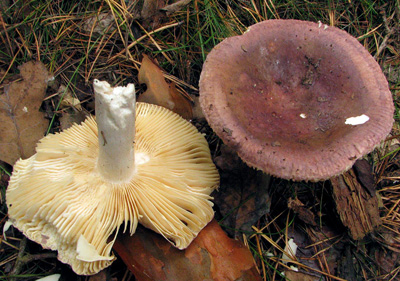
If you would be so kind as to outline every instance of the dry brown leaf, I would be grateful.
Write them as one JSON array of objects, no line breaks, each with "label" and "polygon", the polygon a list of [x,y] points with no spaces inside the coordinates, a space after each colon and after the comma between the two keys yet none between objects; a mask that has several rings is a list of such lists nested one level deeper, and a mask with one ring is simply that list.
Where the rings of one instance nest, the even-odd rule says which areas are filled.
[{"label": "dry brown leaf", "polygon": [[313,212],[308,208],[296,197],[295,199],[289,198],[288,203],[288,207],[296,213],[302,221],[308,224],[315,226],[317,226],[317,225],[315,221],[315,216]]},{"label": "dry brown leaf", "polygon": [[94,16],[91,17],[84,21],[83,20],[82,29],[85,31],[89,33],[93,32],[94,33],[100,34],[104,33],[108,28],[112,32],[116,27],[115,19],[111,13],[101,13],[101,14]]},{"label": "dry brown leaf", "polygon": [[239,236],[243,232],[252,232],[252,227],[261,217],[269,212],[271,202],[268,191],[270,181],[270,177],[262,172],[252,169],[242,162],[234,151],[223,145],[221,148],[221,155],[215,158],[215,162],[220,169],[220,174],[221,180],[218,192],[213,193],[215,203],[218,207],[220,212],[224,218],[221,224],[226,227],[228,233],[235,237]]},{"label": "dry brown leaf", "polygon": [[[168,4],[163,0],[145,0],[143,1],[132,1],[126,6],[133,6],[133,9],[124,10],[126,11],[128,20],[137,20],[141,22],[141,25],[147,29],[154,30],[160,26],[168,16],[185,8],[192,0],[181,0]],[[113,31],[117,26],[118,19],[115,19],[113,13],[102,13],[89,17],[81,23],[81,27],[83,31],[100,35],[107,31]]]},{"label": "dry brown leaf", "polygon": [[295,281],[317,281],[321,280],[321,277],[317,276],[313,276],[305,273],[293,271],[291,270],[286,270],[285,273],[285,275],[288,280]]},{"label": "dry brown leaf", "polygon": [[[343,230],[334,223],[332,226],[326,225],[319,227],[306,226],[303,230],[298,229],[297,233],[291,234],[294,238],[299,247],[297,252],[299,260],[308,267],[325,272],[329,272],[334,275],[338,275],[338,263],[341,263],[344,254],[343,250],[347,242],[343,237]],[[313,273],[317,274],[317,270]],[[326,261],[322,263],[319,261]]]},{"label": "dry brown leaf", "polygon": [[60,129],[63,130],[67,129],[73,125],[74,124],[79,124],[83,122],[87,117],[88,116],[84,111],[80,111],[72,109],[70,109],[62,113],[62,117],[60,117]]},{"label": "dry brown leaf", "polygon": [[170,4],[162,8],[161,10],[166,12],[167,17],[168,16],[182,9],[186,6],[192,1],[190,0],[178,0],[177,2]]},{"label": "dry brown leaf", "polygon": [[130,1],[134,3],[134,7],[131,13],[133,20],[141,20],[141,25],[147,29],[154,30],[161,26],[162,23],[171,19],[167,18],[172,14],[181,10],[185,8],[192,1],[188,0],[169,1],[161,0],[146,0],[142,1]]},{"label": "dry brown leaf", "polygon": [[163,0],[144,0],[142,5],[136,5],[135,9],[138,16],[138,19],[141,20],[141,25],[147,29],[154,30],[160,27],[162,20],[165,16],[161,11],[160,9],[165,6],[165,1]]},{"label": "dry brown leaf", "polygon": [[60,122],[60,128],[62,131],[70,127],[74,124],[79,124],[83,122],[89,114],[84,108],[82,108],[80,100],[78,98],[74,97],[72,93],[62,84],[57,91],[58,95],[62,96],[62,100],[59,107],[62,111],[62,115],[59,120]]},{"label": "dry brown leaf", "polygon": [[[141,15],[142,19],[148,19],[158,14],[160,9],[164,6],[165,6],[165,1],[153,0],[144,0],[141,12]],[[153,18],[152,20],[154,21],[155,19]]]},{"label": "dry brown leaf", "polygon": [[139,70],[138,78],[140,83],[145,83],[147,86],[147,90],[143,94],[139,96],[138,101],[159,105],[167,108],[179,114],[184,118],[189,120],[193,118],[192,107],[189,101],[178,92],[174,83],[168,84],[165,80],[164,76],[160,68],[155,64],[151,60],[148,56],[144,55],[143,56],[142,64]]},{"label": "dry brown leaf", "polygon": [[70,108],[72,107],[77,110],[81,112],[82,108],[80,100],[75,97],[73,97],[72,93],[63,85],[61,85],[58,90],[57,93],[61,96],[63,96],[59,109]]},{"label": "dry brown leaf", "polygon": [[133,236],[126,234],[120,234],[117,239],[113,248],[118,254],[135,276],[135,280],[144,281],[204,280],[225,281],[231,281],[235,280],[250,281],[261,281],[261,277],[256,270],[252,254],[240,241],[229,238],[214,219],[199,234],[186,250],[179,250],[173,247],[166,239],[152,231],[139,225],[136,232]]},{"label": "dry brown leaf", "polygon": [[48,120],[44,119],[44,114],[39,111],[42,101],[45,95],[48,81],[52,78],[43,63],[31,61],[24,64],[20,67],[20,73],[22,77],[22,81],[16,81],[4,86],[4,92],[0,94],[0,159],[12,165],[20,158],[27,158],[34,154],[36,145],[39,139],[43,137],[48,125]]}]

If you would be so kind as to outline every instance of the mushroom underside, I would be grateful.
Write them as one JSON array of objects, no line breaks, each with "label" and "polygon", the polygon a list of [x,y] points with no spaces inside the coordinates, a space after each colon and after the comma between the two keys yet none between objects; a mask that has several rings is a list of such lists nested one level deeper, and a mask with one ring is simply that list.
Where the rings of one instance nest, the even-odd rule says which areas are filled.
[{"label": "mushroom underside", "polygon": [[115,258],[110,252],[120,226],[134,234],[138,222],[162,235],[178,248],[186,248],[198,233],[213,217],[212,205],[210,194],[219,184],[219,175],[211,159],[207,142],[201,134],[189,123],[176,114],[159,106],[137,103],[135,152],[137,169],[133,179],[128,183],[110,183],[102,178],[96,168],[98,148],[96,121],[91,116],[83,124],[74,126],[61,133],[45,137],[38,145],[34,156],[17,162],[6,194],[10,221],[29,238],[47,248],[58,251],[58,257],[62,262],[70,264],[77,274],[89,275],[96,273],[111,263]]}]

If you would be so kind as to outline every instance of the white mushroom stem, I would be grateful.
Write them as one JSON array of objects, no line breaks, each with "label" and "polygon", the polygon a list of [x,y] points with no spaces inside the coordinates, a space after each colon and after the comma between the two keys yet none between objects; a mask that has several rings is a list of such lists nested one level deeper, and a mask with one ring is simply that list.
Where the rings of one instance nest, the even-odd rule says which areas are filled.
[{"label": "white mushroom stem", "polygon": [[135,88],[133,84],[129,84],[125,87],[111,87],[109,83],[95,79],[93,84],[94,86],[95,98],[96,118],[98,130],[99,152],[97,165],[99,172],[103,178],[111,182],[119,183],[124,182],[129,182],[135,173],[135,156],[134,149],[135,127]]}]

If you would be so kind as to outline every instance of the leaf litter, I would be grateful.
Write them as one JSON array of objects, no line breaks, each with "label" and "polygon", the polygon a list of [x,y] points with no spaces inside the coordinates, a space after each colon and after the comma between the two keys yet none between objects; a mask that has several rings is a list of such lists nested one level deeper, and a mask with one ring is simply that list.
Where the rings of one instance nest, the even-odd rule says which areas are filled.
[{"label": "leaf litter", "polygon": [[49,123],[44,117],[44,113],[40,111],[40,107],[45,96],[48,82],[55,77],[52,77],[42,62],[29,61],[20,67],[20,73],[21,79],[10,83],[4,86],[3,91],[0,95],[0,159],[5,162],[12,165],[20,158],[27,158],[34,154],[35,150],[36,144],[44,135]]},{"label": "leaf litter", "polygon": [[61,117],[59,118],[60,126],[60,130],[64,130],[70,127],[74,124],[79,124],[83,122],[89,114],[81,105],[81,101],[77,98],[72,95],[71,91],[61,84],[57,92],[58,95],[63,97],[60,103]]}]

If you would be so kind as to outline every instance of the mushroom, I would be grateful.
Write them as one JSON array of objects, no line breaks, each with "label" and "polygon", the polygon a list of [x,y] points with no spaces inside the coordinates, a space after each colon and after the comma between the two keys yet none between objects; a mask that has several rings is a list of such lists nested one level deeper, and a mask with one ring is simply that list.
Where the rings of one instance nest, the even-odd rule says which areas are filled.
[{"label": "mushroom", "polygon": [[124,232],[128,229],[131,235],[135,232],[138,223],[159,233],[177,248],[185,249],[199,232],[214,216],[210,194],[219,185],[219,175],[211,159],[207,142],[194,126],[176,114],[162,107],[143,103],[135,103],[135,89],[133,84],[123,87],[111,87],[107,82],[94,80],[94,87],[96,99],[96,119],[90,117],[80,125],[75,125],[60,133],[47,136],[40,141],[33,156],[25,160],[19,160],[15,165],[6,194],[10,221],[29,238],[47,248],[58,251],[59,260],[70,265],[77,274],[86,275],[94,274],[111,264],[115,258],[111,250],[121,225]]},{"label": "mushroom", "polygon": [[272,175],[285,179],[317,181],[327,179],[340,174],[352,167],[356,160],[374,149],[390,132],[392,127],[394,107],[388,84],[378,64],[368,52],[354,37],[337,28],[310,22],[294,20],[268,20],[251,26],[243,35],[227,38],[215,47],[208,55],[203,67],[200,79],[200,102],[207,120],[212,128],[225,144],[235,149],[240,157],[249,165]]}]

